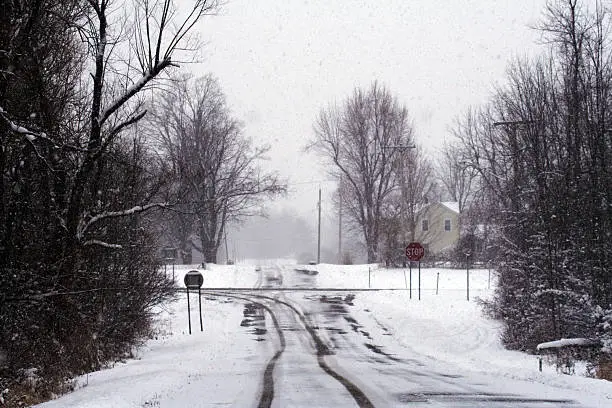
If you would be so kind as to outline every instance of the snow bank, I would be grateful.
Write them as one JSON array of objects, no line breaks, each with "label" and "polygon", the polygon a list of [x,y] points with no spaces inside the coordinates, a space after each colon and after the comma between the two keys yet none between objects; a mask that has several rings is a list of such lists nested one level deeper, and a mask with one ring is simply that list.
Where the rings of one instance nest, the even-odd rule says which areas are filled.
[{"label": "snow bank", "polygon": [[[539,386],[543,390],[551,390],[542,384],[575,392],[577,400],[590,406],[612,406],[612,383],[583,377],[558,374],[552,366],[545,366],[543,372],[538,372],[538,357],[520,352],[505,350],[499,338],[502,324],[483,315],[475,299],[491,297],[496,279],[486,270],[470,270],[470,301],[467,300],[467,274],[465,270],[439,269],[421,269],[421,300],[418,299],[418,270],[412,270],[413,297],[409,291],[410,275],[408,269],[386,269],[373,265],[343,266],[324,264],[306,266],[319,273],[309,276],[295,272],[296,264],[286,260],[261,261],[252,260],[238,265],[174,266],[174,276],[178,286],[183,288],[183,277],[190,270],[196,269],[204,275],[204,289],[218,287],[252,288],[262,284],[262,270],[285,274],[283,283],[307,282],[319,288],[367,289],[371,288],[388,290],[357,292],[349,313],[358,321],[368,325],[373,343],[398,356],[412,356],[434,367],[452,367],[451,372],[461,371],[472,377],[500,378],[495,383],[503,384],[505,379],[525,380],[525,386]],[[276,350],[274,343],[248,341],[237,343],[236,329],[241,325],[244,305],[234,300],[203,296],[204,332],[200,332],[196,302],[191,303],[193,335],[187,334],[186,297],[182,294],[175,301],[160,309],[158,328],[160,333],[158,338],[150,341],[140,351],[138,358],[77,379],[81,387],[73,393],[42,405],[46,407],[110,407],[155,406],[190,406],[197,400],[202,405],[227,404],[235,406],[247,406],[255,400],[260,387],[258,375],[254,375]],[[589,339],[563,339],[553,343],[582,342]],[[296,292],[285,294],[302,300],[304,293]],[[173,274],[172,265],[167,265],[166,274]],[[242,390],[238,394],[235,389],[237,382]]]},{"label": "snow bank", "polygon": [[594,339],[578,338],[572,338],[570,339],[562,339],[554,341],[542,343],[538,344],[536,348],[539,350],[553,348],[560,348],[570,346],[595,346],[600,344],[600,341]]}]

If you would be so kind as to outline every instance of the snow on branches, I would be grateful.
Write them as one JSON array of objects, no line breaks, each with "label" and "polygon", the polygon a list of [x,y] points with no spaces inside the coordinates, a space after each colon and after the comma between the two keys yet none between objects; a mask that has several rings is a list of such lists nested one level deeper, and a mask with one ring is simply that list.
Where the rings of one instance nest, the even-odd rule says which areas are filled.
[{"label": "snow on branches", "polygon": [[77,231],[77,239],[85,245],[96,245],[111,248],[121,248],[121,245],[115,244],[110,244],[99,240],[91,239],[83,242],[85,234],[92,226],[105,219],[129,216],[147,211],[153,208],[166,208],[169,203],[152,203],[142,206],[135,206],[129,209],[118,211],[110,211],[101,213],[91,217],[86,222],[83,218],[79,223],[79,227]]}]

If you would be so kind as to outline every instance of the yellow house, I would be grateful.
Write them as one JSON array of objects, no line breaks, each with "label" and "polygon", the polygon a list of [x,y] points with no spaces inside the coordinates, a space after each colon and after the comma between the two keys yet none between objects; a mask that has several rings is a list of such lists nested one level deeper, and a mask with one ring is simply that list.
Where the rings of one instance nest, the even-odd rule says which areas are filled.
[{"label": "yellow house", "polygon": [[434,255],[440,252],[453,249],[459,241],[460,231],[459,214],[460,216],[459,206],[457,202],[437,202],[428,204],[419,211],[416,217],[415,232],[415,240],[420,243],[425,247],[426,253]]}]

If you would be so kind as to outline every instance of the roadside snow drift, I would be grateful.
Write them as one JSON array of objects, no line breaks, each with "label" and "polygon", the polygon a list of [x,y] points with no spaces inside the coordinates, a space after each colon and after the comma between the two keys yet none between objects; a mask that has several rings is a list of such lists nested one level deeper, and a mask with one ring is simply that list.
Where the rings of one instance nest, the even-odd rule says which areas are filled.
[{"label": "roadside snow drift", "polygon": [[[351,312],[357,320],[371,321],[384,328],[386,335],[375,340],[396,355],[417,355],[437,366],[451,366],[467,375],[486,376],[502,386],[505,379],[524,380],[539,393],[550,395],[560,390],[571,393],[572,398],[586,406],[599,407],[612,406],[612,383],[583,377],[581,372],[573,377],[556,373],[554,367],[545,364],[543,373],[538,371],[538,357],[527,354],[505,350],[499,340],[501,324],[484,316],[476,299],[490,297],[495,284],[494,276],[487,270],[472,270],[469,274],[469,302],[468,297],[468,273],[464,270],[438,269],[423,269],[419,272],[413,268],[411,277],[408,269],[385,269],[372,265],[339,266],[326,264],[299,266],[286,261],[252,261],[247,264],[226,266],[210,265],[205,268],[174,266],[174,277],[179,287],[183,287],[183,276],[190,270],[199,270],[204,276],[202,303],[204,331],[200,331],[197,294],[191,293],[190,302],[192,334],[188,334],[187,293],[181,292],[173,302],[160,309],[157,319],[157,335],[138,350],[135,358],[118,363],[107,369],[77,378],[77,389],[72,393],[40,405],[44,407],[137,407],[252,406],[259,393],[261,372],[278,346],[274,341],[256,342],[237,335],[236,331],[243,323],[245,305],[237,300],[206,294],[209,288],[245,288],[265,287],[261,269],[274,268],[273,279],[283,287],[300,286],[300,267],[312,273],[302,275],[316,281],[316,287],[335,290],[344,295],[353,288],[354,302]],[[285,291],[287,298],[299,302],[307,292]],[[171,276],[173,266],[166,266],[166,273]],[[381,291],[358,291],[373,288]]]}]

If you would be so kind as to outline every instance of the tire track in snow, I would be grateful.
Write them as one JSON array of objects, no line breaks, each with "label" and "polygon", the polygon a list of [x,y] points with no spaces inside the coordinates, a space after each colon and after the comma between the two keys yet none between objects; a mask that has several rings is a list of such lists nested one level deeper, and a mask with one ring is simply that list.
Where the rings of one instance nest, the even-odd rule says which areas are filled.
[{"label": "tire track in snow", "polygon": [[[249,294],[248,296],[259,299],[264,299],[284,306],[290,309],[298,318],[302,323],[315,344],[317,361],[319,366],[325,373],[333,378],[343,385],[353,398],[359,407],[364,408],[374,408],[373,404],[361,389],[347,378],[333,370],[327,363],[323,357],[333,354],[325,343],[321,340],[313,326],[308,320],[305,315],[298,310],[295,306],[288,302],[276,298],[263,295]],[[224,292],[224,295],[233,296],[230,292]],[[272,314],[269,308],[265,308]],[[275,363],[278,358],[276,358]]]},{"label": "tire track in snow", "polygon": [[268,312],[272,320],[280,342],[280,349],[275,353],[266,366],[263,376],[263,383],[262,394],[257,408],[269,408],[271,405],[274,398],[274,381],[273,374],[276,363],[286,349],[286,340],[278,319],[270,307],[260,302],[255,301],[251,298],[244,296],[239,296],[234,294],[228,293],[201,292],[211,296],[217,296],[222,295],[226,297],[230,297],[246,301],[258,305]]}]

